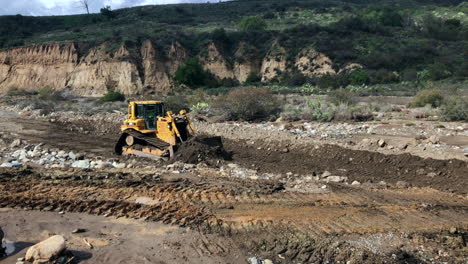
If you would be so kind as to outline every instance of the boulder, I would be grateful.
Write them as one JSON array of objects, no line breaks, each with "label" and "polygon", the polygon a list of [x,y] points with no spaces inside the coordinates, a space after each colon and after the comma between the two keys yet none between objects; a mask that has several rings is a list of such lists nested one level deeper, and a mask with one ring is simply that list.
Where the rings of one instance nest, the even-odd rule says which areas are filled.
[{"label": "boulder", "polygon": [[55,235],[29,248],[26,253],[25,257],[27,261],[32,262],[48,262],[58,257],[66,248],[65,238],[59,235]]},{"label": "boulder", "polygon": [[440,138],[434,135],[433,135],[429,137],[428,140],[430,143],[435,144],[439,144],[440,142]]},{"label": "boulder", "polygon": [[377,142],[378,146],[382,148],[386,146],[386,144],[385,140],[381,139]]}]

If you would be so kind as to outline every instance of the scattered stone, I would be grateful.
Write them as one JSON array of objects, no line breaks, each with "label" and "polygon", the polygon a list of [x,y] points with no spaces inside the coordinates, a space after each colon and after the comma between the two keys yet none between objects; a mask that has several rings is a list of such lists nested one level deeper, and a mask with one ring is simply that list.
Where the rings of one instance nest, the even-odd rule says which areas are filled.
[{"label": "scattered stone", "polygon": [[25,258],[23,257],[21,257],[16,260],[18,261],[25,261]]},{"label": "scattered stone", "polygon": [[324,178],[332,175],[329,171],[325,171],[322,173],[322,177]]},{"label": "scattered stone", "polygon": [[344,182],[348,180],[348,177],[340,176],[329,176],[325,179],[327,183],[328,182],[331,182],[340,183]]},{"label": "scattered stone", "polygon": [[76,160],[77,156],[73,151],[70,151],[68,154],[69,158],[73,160]]},{"label": "scattered stone", "polygon": [[385,140],[381,139],[377,142],[378,146],[382,148],[386,146],[386,144]]},{"label": "scattered stone", "polygon": [[38,263],[49,262],[58,257],[66,248],[65,238],[59,235],[55,235],[31,247],[27,250],[25,259],[30,262]]},{"label": "scattered stone", "polygon": [[449,230],[450,233],[452,234],[456,234],[458,231],[456,227],[451,227]]},{"label": "scattered stone", "polygon": [[265,264],[273,264],[272,260],[268,259],[266,259],[262,262]]},{"label": "scattered stone", "polygon": [[121,169],[126,168],[126,164],[125,163],[121,163],[113,162],[112,165],[115,169],[116,168]]},{"label": "scattered stone", "polygon": [[362,184],[358,181],[354,181],[350,184],[356,186],[360,185]]},{"label": "scattered stone", "polygon": [[270,262],[266,262],[266,260],[261,260],[260,258],[254,257],[252,257],[248,259],[248,263],[251,264],[265,264],[267,263],[272,264],[271,260],[268,261]]},{"label": "scattered stone", "polygon": [[79,228],[75,229],[71,232],[75,234],[76,233],[83,233],[87,231],[86,229],[82,228]]},{"label": "scattered stone", "polygon": [[287,148],[285,148],[281,151],[284,153],[288,153],[289,151],[289,149]]},{"label": "scattered stone", "polygon": [[10,145],[11,148],[19,147],[22,143],[22,140],[20,139],[15,139]]},{"label": "scattered stone", "polygon": [[427,176],[433,178],[437,176],[438,175],[434,172],[431,172],[427,174]]},{"label": "scattered stone", "polygon": [[434,135],[433,135],[429,137],[428,140],[430,143],[435,144],[439,144],[440,142],[440,138]]},{"label": "scattered stone", "polygon": [[404,181],[397,181],[396,186],[399,188],[407,188],[411,186],[408,182]]}]

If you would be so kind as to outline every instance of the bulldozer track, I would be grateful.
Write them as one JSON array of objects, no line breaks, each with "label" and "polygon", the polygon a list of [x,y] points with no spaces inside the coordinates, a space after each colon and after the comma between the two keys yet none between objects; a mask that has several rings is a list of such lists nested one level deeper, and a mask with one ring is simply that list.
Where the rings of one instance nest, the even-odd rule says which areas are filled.
[{"label": "bulldozer track", "polygon": [[[207,179],[200,182],[187,179],[175,182],[140,177],[136,179],[128,175],[118,176],[119,181],[111,176],[98,175],[91,177],[74,173],[63,173],[55,178],[32,171],[20,173],[5,172],[0,175],[0,207],[9,207],[33,210],[80,212],[101,215],[144,219],[183,226],[189,226],[224,233],[243,233],[277,226],[294,228],[312,236],[324,236],[332,234],[360,234],[395,231],[422,232],[446,229],[452,226],[468,228],[468,207],[467,198],[430,189],[398,190],[368,190],[348,188],[342,188],[327,194],[309,194],[284,191],[265,191],[264,186],[268,186],[269,182],[260,182],[256,183],[215,179]],[[135,203],[140,196],[151,200],[151,204]]]},{"label": "bulldozer track", "polygon": [[[126,146],[125,139],[128,135],[130,135],[139,140],[140,142],[144,142],[145,146],[147,144],[151,148],[155,149],[164,150],[168,149],[171,145],[167,142],[163,141],[156,137],[152,137],[132,129],[126,129],[121,135],[116,144],[114,148],[115,153],[119,155],[121,155],[123,151],[123,147]],[[142,146],[138,145],[140,144],[135,144],[133,147],[137,149],[141,149]]]}]

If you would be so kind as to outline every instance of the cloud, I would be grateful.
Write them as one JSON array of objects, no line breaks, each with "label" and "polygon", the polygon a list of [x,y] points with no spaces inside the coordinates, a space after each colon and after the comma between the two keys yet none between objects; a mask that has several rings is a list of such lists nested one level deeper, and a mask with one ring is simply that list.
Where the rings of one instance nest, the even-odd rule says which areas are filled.
[{"label": "cloud", "polygon": [[[0,15],[14,15],[18,14],[35,16],[54,15],[63,15],[84,13],[85,11],[80,5],[78,0],[0,0]],[[210,1],[208,0],[89,0],[90,6],[90,12],[97,13],[102,7],[110,5],[114,9],[143,5],[164,4],[187,3],[205,3]],[[219,0],[211,1],[212,2],[216,2]]]}]

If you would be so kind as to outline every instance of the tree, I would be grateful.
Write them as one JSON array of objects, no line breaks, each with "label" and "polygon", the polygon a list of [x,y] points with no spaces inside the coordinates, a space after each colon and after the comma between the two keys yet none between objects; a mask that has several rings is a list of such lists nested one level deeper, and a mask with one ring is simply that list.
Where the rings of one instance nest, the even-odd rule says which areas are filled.
[{"label": "tree", "polygon": [[245,31],[253,31],[262,30],[266,29],[267,25],[265,21],[259,17],[255,16],[251,16],[242,18],[239,24],[240,29],[241,29]]},{"label": "tree", "polygon": [[174,79],[178,82],[186,85],[192,88],[194,88],[206,85],[209,77],[206,71],[202,67],[198,59],[196,58],[190,58],[185,61],[185,63],[179,66],[175,74]]},{"label": "tree", "polygon": [[115,17],[115,13],[112,11],[110,6],[108,6],[101,8],[100,11],[101,14],[109,19],[111,19]]},{"label": "tree", "polygon": [[90,14],[89,8],[89,4],[90,0],[79,0],[79,4],[82,5],[80,6],[86,10],[87,14]]}]

